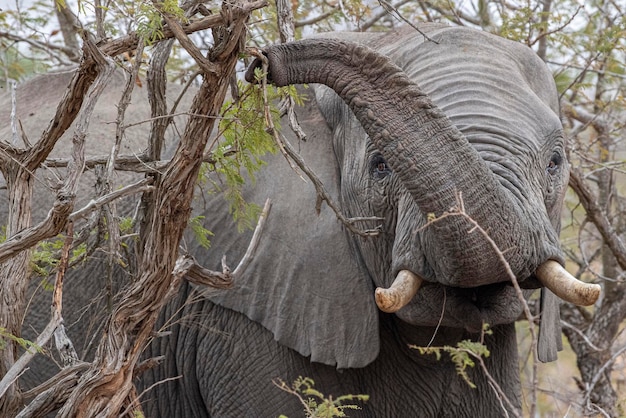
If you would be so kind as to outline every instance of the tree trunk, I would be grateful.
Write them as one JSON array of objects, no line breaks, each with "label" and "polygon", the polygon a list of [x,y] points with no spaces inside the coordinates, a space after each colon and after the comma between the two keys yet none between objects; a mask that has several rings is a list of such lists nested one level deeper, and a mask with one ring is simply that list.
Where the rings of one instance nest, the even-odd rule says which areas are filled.
[{"label": "tree trunk", "polygon": [[[0,268],[0,328],[6,333],[16,337],[21,337],[21,324],[23,320],[26,305],[25,298],[30,276],[30,259],[32,251],[27,249],[4,262]],[[30,173],[17,163],[14,162],[3,170],[9,193],[9,219],[5,236],[10,237],[31,226],[31,207],[33,188],[33,178]],[[18,353],[18,346],[16,342],[3,337],[2,346],[0,353],[0,376],[5,376],[16,360]],[[0,397],[0,416],[14,416],[17,408],[21,403],[21,395],[16,384],[10,386],[4,396]]]},{"label": "tree trunk", "polygon": [[81,379],[58,416],[65,417],[116,417],[125,409],[130,413],[140,407],[133,394],[134,369],[150,337],[159,312],[168,299],[178,288],[180,277],[172,274],[178,256],[180,240],[189,218],[194,189],[205,148],[216,118],[206,118],[205,115],[218,115],[246,35],[245,21],[249,12],[242,1],[230,7],[226,4],[223,12],[231,14],[230,37],[215,48],[224,52],[214,58],[215,72],[205,73],[202,86],[194,101],[189,113],[200,117],[190,116],[185,132],[168,168],[156,186],[154,203],[155,207],[145,233],[145,246],[139,266],[140,276],[124,293],[123,302],[114,312],[106,327],[104,336],[91,367]]}]

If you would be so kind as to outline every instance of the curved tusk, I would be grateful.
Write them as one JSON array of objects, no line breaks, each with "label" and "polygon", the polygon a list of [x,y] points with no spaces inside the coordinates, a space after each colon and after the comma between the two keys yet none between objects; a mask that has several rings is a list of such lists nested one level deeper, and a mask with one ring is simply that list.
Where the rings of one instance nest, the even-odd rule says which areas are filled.
[{"label": "curved tusk", "polygon": [[536,274],[537,278],[543,285],[554,293],[563,300],[581,306],[589,306],[594,304],[597,300],[600,294],[601,286],[597,284],[586,283],[578,280],[564,269],[559,263],[553,260],[548,260],[538,267]]},{"label": "curved tusk", "polygon": [[409,303],[421,286],[423,279],[412,272],[408,270],[401,270],[397,275],[392,284],[388,289],[380,288],[376,288],[375,293],[375,297],[376,303],[380,310],[390,313],[394,313]]}]

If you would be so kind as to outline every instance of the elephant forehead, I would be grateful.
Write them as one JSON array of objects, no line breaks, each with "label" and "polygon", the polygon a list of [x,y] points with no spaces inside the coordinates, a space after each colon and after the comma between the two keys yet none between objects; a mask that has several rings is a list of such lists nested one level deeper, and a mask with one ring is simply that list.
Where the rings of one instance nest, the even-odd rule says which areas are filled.
[{"label": "elephant forehead", "polygon": [[445,28],[428,34],[433,41],[426,41],[418,34],[386,46],[381,39],[382,50],[431,96],[434,101],[466,136],[480,132],[506,137],[509,142],[527,149],[529,140],[541,141],[554,131],[561,128],[559,116],[558,97],[552,76],[546,67],[532,50],[518,43],[491,36],[487,34],[462,28]]}]

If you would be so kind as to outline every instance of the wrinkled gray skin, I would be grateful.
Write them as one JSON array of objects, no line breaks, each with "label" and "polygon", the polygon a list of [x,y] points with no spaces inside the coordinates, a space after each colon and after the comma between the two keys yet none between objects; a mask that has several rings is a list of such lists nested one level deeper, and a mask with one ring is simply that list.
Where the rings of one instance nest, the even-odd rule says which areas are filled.
[{"label": "wrinkled gray skin", "polygon": [[[212,417],[239,417],[302,416],[302,406],[297,399],[270,384],[277,377],[289,382],[302,375],[315,379],[317,389],[328,395],[367,393],[371,398],[355,416],[384,417],[501,417],[510,406],[500,400],[480,369],[468,372],[477,389],[468,387],[445,356],[440,361],[409,348],[408,344],[440,346],[466,339],[479,339],[482,322],[490,323],[494,335],[484,336],[491,353],[485,364],[516,410],[521,404],[514,323],[522,307],[494,250],[478,230],[468,234],[473,225],[463,216],[448,217],[425,227],[429,214],[439,215],[457,205],[459,191],[466,212],[482,226],[501,249],[523,288],[538,287],[532,272],[548,258],[563,262],[557,234],[561,204],[568,177],[555,87],[550,72],[528,47],[464,28],[428,27],[431,43],[411,29],[391,34],[336,34],[390,57],[428,97],[384,61],[350,46],[315,41],[268,50],[271,80],[279,84],[326,82],[343,97],[324,86],[315,86],[306,91],[311,100],[297,112],[309,140],[295,145],[348,217],[379,216],[383,221],[359,224],[363,229],[382,225],[381,236],[364,239],[346,231],[326,205],[316,215],[314,187],[296,176],[281,155],[271,156],[246,197],[260,204],[271,197],[273,207],[256,256],[244,276],[228,291],[202,289],[185,282],[162,316],[163,328],[172,334],[154,339],[146,356],[165,355],[163,363],[145,373],[139,385],[144,388],[166,378],[180,377],[154,386],[143,397],[147,416]],[[206,216],[205,227],[215,232],[210,250],[190,248],[205,267],[217,269],[224,253],[233,268],[247,247],[251,233],[238,234],[219,195],[197,199],[196,209]],[[428,281],[408,305],[395,314],[380,313],[374,302],[374,287],[388,287],[400,269],[410,269]],[[545,292],[542,343],[543,358],[554,358],[558,331],[554,297]],[[365,76],[337,64],[351,61]]]},{"label": "wrinkled gray skin", "polygon": [[[259,250],[245,277],[231,291],[205,291],[199,297],[188,284],[163,316],[172,318],[172,336],[154,341],[150,355],[167,354],[164,364],[150,371],[144,386],[167,377],[183,376],[154,388],[146,399],[147,410],[161,416],[210,416],[214,417],[300,415],[301,406],[295,397],[281,392],[268,382],[275,377],[290,382],[300,375],[312,377],[324,394],[366,393],[372,397],[358,416],[387,417],[412,416],[503,416],[503,405],[480,370],[469,373],[478,387],[475,391],[459,378],[450,362],[419,354],[406,344],[439,346],[477,338],[482,322],[490,323],[495,333],[484,340],[491,351],[486,366],[517,410],[521,406],[514,322],[522,308],[497,257],[480,233],[467,234],[472,225],[460,217],[448,218],[424,229],[428,213],[440,214],[455,205],[455,190],[461,192],[466,211],[479,221],[505,254],[522,286],[535,287],[532,271],[548,258],[563,261],[556,233],[568,173],[555,88],[550,72],[528,47],[464,28],[431,29],[429,42],[409,28],[400,34],[378,35],[337,34],[387,55],[423,89],[470,142],[470,146],[450,129],[444,133],[428,124],[404,125],[428,117],[405,110],[411,101],[407,85],[393,86],[381,71],[381,61],[340,45],[312,42],[267,50],[271,80],[278,84],[321,82],[331,85],[350,104],[360,120],[331,89],[318,85],[307,93],[316,97],[298,112],[309,139],[297,145],[304,158],[321,177],[348,217],[382,216],[382,236],[366,239],[347,233],[327,206],[316,216],[314,187],[303,183],[278,156],[271,158],[248,197],[260,203],[269,197],[275,202]],[[415,271],[428,281],[409,305],[395,314],[380,314],[373,301],[374,286],[388,287],[400,268]],[[250,236],[232,233],[228,216],[211,201],[207,218],[216,233],[209,256],[215,269],[223,253],[234,264],[242,254]],[[543,349],[551,358],[556,350],[555,328],[544,324]],[[333,65],[344,57],[373,76],[360,77]],[[544,313],[544,320],[555,321],[554,311]],[[332,60],[320,62],[331,51]],[[197,258],[207,260],[202,250]]]}]

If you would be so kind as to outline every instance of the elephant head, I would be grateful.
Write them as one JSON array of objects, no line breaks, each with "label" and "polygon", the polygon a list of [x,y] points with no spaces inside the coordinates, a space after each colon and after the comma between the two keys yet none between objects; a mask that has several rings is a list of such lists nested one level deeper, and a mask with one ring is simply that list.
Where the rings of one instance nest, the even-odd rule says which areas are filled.
[{"label": "elephant head", "polygon": [[[328,213],[315,218],[305,218],[301,202],[303,185],[284,194],[273,188],[278,200],[292,206],[278,216],[284,228],[273,230],[251,273],[230,293],[208,292],[210,299],[239,311],[264,324],[279,341],[318,361],[343,367],[364,366],[376,356],[376,308],[373,286],[378,306],[410,324],[429,327],[444,326],[479,332],[485,322],[491,325],[513,323],[522,313],[522,302],[512,283],[513,277],[524,288],[548,287],[561,297],[578,304],[593,304],[599,293],[597,286],[579,283],[561,267],[564,261],[558,238],[560,210],[569,174],[554,82],[548,69],[528,47],[482,33],[459,28],[436,28],[425,41],[419,33],[396,33],[365,38],[341,34],[349,40],[313,39],[264,49],[269,65],[268,80],[277,85],[320,83],[315,89],[316,102],[329,130],[322,132],[317,119],[312,142],[323,142],[312,161],[315,170],[326,172],[347,217],[380,217],[381,235],[365,239],[346,234]],[[542,360],[554,359],[558,334],[556,306],[546,302],[543,314],[545,351]],[[247,72],[247,79],[254,82],[254,69],[262,65],[258,58]],[[308,258],[298,264],[278,251],[288,249],[291,256]],[[283,219],[295,216],[294,224]],[[545,290],[546,301],[554,296]]]}]

